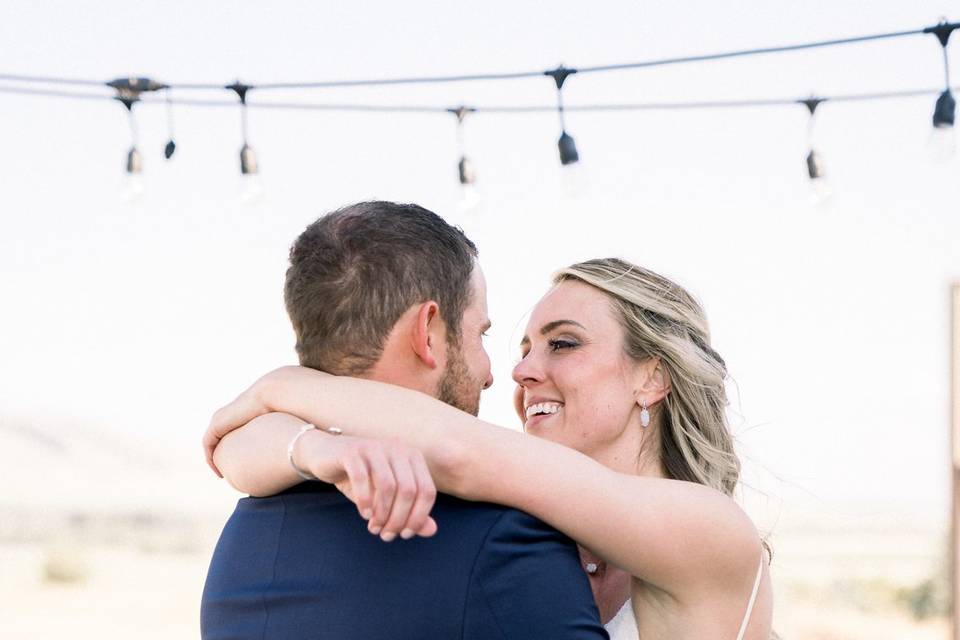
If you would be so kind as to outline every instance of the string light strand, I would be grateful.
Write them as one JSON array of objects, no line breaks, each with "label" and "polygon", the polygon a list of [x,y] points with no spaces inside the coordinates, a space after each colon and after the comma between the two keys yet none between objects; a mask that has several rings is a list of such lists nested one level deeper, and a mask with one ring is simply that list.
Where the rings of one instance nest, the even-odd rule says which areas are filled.
[{"label": "string light strand", "polygon": [[[578,73],[595,73],[657,67],[761,55],[765,55],[885,40],[928,34],[933,34],[939,37],[960,27],[960,23],[952,23],[944,21],[936,25],[924,28],[881,33],[776,46],[621,63],[577,67]],[[508,80],[541,77],[551,71],[524,71],[422,76],[336,80],[274,82],[248,85],[252,90],[322,89],[373,86],[450,83],[481,81]],[[22,74],[0,74],[0,81],[69,85],[102,86],[103,82],[93,80],[50,76],[37,76]],[[169,82],[166,86],[183,90],[215,90],[224,88],[223,84],[205,83]]]},{"label": "string light strand", "polygon": [[[788,106],[804,102],[805,98],[782,97],[750,99],[583,104],[577,105],[564,104],[564,112],[726,109],[739,108]],[[282,101],[248,101],[246,106],[251,109],[303,110],[311,111],[431,114],[450,113],[455,107],[428,105],[296,102]],[[840,94],[823,97],[832,102],[855,102],[929,96],[939,94],[943,89],[907,89],[890,91]],[[106,94],[0,86],[0,94],[52,97],[68,99],[116,101],[116,97]],[[557,111],[557,105],[478,105],[466,107],[470,113],[502,114],[553,113]],[[157,99],[145,96],[140,99],[140,105],[167,105],[197,107],[237,107],[237,101],[215,99],[185,98]],[[960,91],[959,85],[950,88],[955,91]]]}]

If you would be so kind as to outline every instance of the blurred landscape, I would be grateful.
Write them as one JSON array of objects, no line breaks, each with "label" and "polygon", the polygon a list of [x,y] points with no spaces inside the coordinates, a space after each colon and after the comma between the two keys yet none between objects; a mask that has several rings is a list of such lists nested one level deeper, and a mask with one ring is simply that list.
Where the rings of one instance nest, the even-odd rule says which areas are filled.
[{"label": "blurred landscape", "polygon": [[[222,525],[239,496],[211,474],[202,461],[199,448],[178,450],[74,424],[47,424],[9,418],[0,420],[0,461],[9,487],[0,498],[0,595],[4,613],[0,618],[0,638],[185,638],[198,636],[199,599],[210,555]],[[776,597],[776,629],[784,639],[811,640],[919,640],[948,638],[947,518],[934,515],[853,510],[793,511],[786,507],[769,539],[774,547],[773,573]]]},{"label": "blurred landscape", "polygon": [[0,594],[4,615],[0,615],[0,638],[198,638],[199,601],[209,558],[220,530],[236,499],[236,494],[206,468],[199,449],[179,451],[147,439],[139,440],[77,424],[64,423],[44,424],[28,419],[0,418],[0,461],[9,487],[0,498]]}]

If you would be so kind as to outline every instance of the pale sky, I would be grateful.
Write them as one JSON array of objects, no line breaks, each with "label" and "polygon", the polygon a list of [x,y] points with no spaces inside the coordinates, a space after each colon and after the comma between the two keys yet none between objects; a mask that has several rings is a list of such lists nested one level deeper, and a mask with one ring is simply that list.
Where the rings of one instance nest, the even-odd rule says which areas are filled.
[{"label": "pale sky", "polygon": [[[165,114],[159,106],[138,107],[146,193],[133,205],[121,199],[122,167],[130,139],[120,104],[0,95],[0,300],[0,415],[74,421],[175,444],[202,464],[196,442],[211,412],[268,369],[294,361],[293,338],[281,303],[287,247],[306,224],[328,210],[368,197],[417,202],[463,226],[479,245],[490,288],[494,388],[485,395],[482,417],[516,427],[510,404],[510,377],[526,313],[545,289],[552,270],[578,259],[619,254],[680,281],[705,303],[717,347],[735,379],[734,425],[751,481],[776,505],[804,501],[834,510],[851,503],[945,509],[948,489],[949,284],[960,279],[960,159],[933,165],[925,149],[935,97],[822,105],[815,136],[836,193],[826,206],[812,206],[804,166],[807,112],[800,106],[731,110],[567,114],[582,160],[575,193],[565,187],[556,152],[556,115],[471,115],[466,124],[466,147],[477,167],[482,204],[473,212],[461,209],[453,116],[255,111],[250,112],[250,142],[259,154],[266,197],[254,205],[239,203],[239,116],[235,108],[176,108],[177,156],[164,162]],[[104,79],[143,74],[165,82],[261,82],[493,72],[613,63],[917,28],[950,16],[951,2],[785,2],[401,3],[26,2],[8,0],[0,27],[2,72]],[[567,103],[735,99],[940,88],[943,74],[939,45],[932,36],[779,55],[570,78],[565,93]],[[553,104],[556,92],[548,78],[429,86],[283,92],[249,99],[414,104]]]}]

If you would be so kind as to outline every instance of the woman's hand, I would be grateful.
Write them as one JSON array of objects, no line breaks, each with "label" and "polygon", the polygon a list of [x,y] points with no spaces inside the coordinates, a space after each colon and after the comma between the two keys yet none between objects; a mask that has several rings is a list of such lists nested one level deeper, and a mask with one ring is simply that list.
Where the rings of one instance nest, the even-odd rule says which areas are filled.
[{"label": "woman's hand", "polygon": [[[319,430],[309,430],[298,439],[293,454],[297,465],[323,481],[334,485],[357,505],[358,510],[368,522],[368,530],[388,542],[399,536],[408,539],[416,535],[427,537],[436,534],[437,524],[429,515],[435,501],[437,490],[423,454],[418,449],[392,441],[327,434]],[[223,478],[213,459],[214,450],[226,435],[268,413],[281,412],[299,395],[307,394],[316,399],[315,392],[329,374],[297,366],[287,366],[275,370],[262,377],[230,403],[214,414],[203,437],[203,444],[208,465]]]},{"label": "woman's hand", "polygon": [[[202,439],[207,464],[222,479],[222,474],[214,462],[213,453],[221,439],[232,431],[248,423],[255,418],[275,410],[271,403],[276,401],[275,397],[285,385],[298,376],[303,376],[307,370],[298,366],[286,366],[275,370],[262,377],[230,403],[215,412]],[[326,375],[310,369],[311,376]]]},{"label": "woman's hand", "polygon": [[437,491],[422,453],[417,449],[398,443],[373,439],[344,436],[331,436],[319,431],[310,430],[301,437],[294,450],[294,458],[298,466],[309,471],[320,480],[334,485],[356,505],[361,516],[368,521],[368,530],[388,543],[399,536],[405,540],[416,536],[429,537],[437,532],[437,524],[429,515],[435,501]]}]

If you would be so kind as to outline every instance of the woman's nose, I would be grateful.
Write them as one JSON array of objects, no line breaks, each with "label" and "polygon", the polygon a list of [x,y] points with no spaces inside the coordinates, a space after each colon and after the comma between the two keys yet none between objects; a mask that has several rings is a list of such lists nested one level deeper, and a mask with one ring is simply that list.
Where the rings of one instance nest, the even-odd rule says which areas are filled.
[{"label": "woman's nose", "polygon": [[531,350],[514,368],[512,374],[513,380],[519,385],[526,386],[532,383],[536,383],[543,380],[543,371],[535,355]]}]

